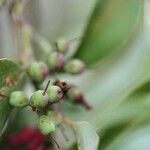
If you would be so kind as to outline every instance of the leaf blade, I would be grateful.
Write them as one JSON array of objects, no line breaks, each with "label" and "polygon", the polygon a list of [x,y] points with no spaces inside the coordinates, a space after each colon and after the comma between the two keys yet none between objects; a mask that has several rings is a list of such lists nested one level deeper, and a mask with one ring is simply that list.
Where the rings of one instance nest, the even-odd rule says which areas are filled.
[{"label": "leaf blade", "polygon": [[99,137],[96,132],[90,124],[84,121],[79,121],[81,122],[76,122],[75,126],[75,130],[77,138],[78,148],[80,150],[97,150],[99,143]]},{"label": "leaf blade", "polygon": [[12,108],[8,101],[9,99],[9,93],[13,90],[17,89],[20,85],[24,76],[24,74],[22,70],[19,65],[18,65],[12,61],[8,59],[5,58],[1,59],[0,60],[0,94],[1,92],[0,101],[0,138],[2,135],[5,124],[7,121],[11,112]]},{"label": "leaf blade", "polygon": [[143,5],[141,0],[99,0],[97,3],[96,7],[91,18],[85,33],[85,36],[75,55],[75,57],[77,57],[81,59],[88,65],[94,64],[95,63],[102,59],[115,53],[114,55],[120,53],[127,44],[133,37],[135,33],[139,27],[142,16]]}]

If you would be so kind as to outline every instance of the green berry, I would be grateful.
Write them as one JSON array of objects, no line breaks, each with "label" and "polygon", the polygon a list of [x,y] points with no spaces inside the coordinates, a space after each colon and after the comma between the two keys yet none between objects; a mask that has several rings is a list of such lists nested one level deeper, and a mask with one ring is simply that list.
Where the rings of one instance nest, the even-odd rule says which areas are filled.
[{"label": "green berry", "polygon": [[47,113],[47,117],[48,115],[54,123],[56,125],[57,125],[61,124],[62,120],[62,118],[61,114],[55,111],[48,111]]},{"label": "green berry", "polygon": [[10,102],[11,105],[15,107],[22,107],[28,104],[28,100],[26,94],[24,92],[20,91],[15,91],[11,93],[9,102]]},{"label": "green berry", "polygon": [[75,101],[77,100],[75,99],[78,99],[82,94],[80,90],[76,87],[71,87],[67,92],[67,96],[70,100]]},{"label": "green berry", "polygon": [[45,92],[42,90],[37,90],[39,91],[35,91],[30,98],[30,105],[35,108],[45,107],[48,103],[48,97],[47,93],[43,94]]},{"label": "green berry", "polygon": [[68,73],[75,74],[79,74],[83,72],[85,67],[84,63],[80,60],[78,59],[73,59],[69,61],[68,61],[66,65],[65,64],[65,69]]},{"label": "green berry", "polygon": [[61,53],[66,53],[69,47],[69,43],[68,40],[64,39],[65,38],[61,38],[57,40],[57,45],[58,51],[63,52]]},{"label": "green berry", "polygon": [[71,87],[67,92],[67,96],[69,99],[70,100],[74,103],[79,104],[83,106],[88,110],[91,110],[92,108],[90,104],[85,100],[83,95],[81,91],[76,87],[74,86],[75,87]]},{"label": "green berry", "polygon": [[55,131],[55,124],[51,121],[49,117],[45,115],[42,115],[38,120],[38,127],[41,132],[45,135],[47,135]]},{"label": "green berry", "polygon": [[32,62],[29,66],[28,71],[31,78],[36,82],[40,82],[44,80],[48,74],[48,68],[46,64],[42,62]]},{"label": "green berry", "polygon": [[50,70],[55,70],[62,69],[64,65],[64,55],[62,53],[58,52],[52,52],[48,57],[48,65]]},{"label": "green berry", "polygon": [[54,102],[61,99],[63,96],[63,92],[59,86],[52,85],[48,87],[47,91],[49,99],[50,102]]}]

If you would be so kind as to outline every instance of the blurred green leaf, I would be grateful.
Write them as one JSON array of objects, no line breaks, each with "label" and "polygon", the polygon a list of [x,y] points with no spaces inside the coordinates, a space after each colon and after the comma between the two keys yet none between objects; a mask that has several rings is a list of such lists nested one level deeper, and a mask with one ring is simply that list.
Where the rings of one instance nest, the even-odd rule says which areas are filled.
[{"label": "blurred green leaf", "polygon": [[24,74],[22,70],[19,65],[18,65],[11,61],[7,59],[0,59],[0,137],[3,134],[4,130],[6,127],[6,123],[9,118],[9,116],[11,112],[12,108],[9,104],[8,100],[9,98],[9,94],[11,91],[16,89],[21,85]]},{"label": "blurred green leaf", "polygon": [[75,129],[77,140],[78,149],[81,150],[97,150],[99,142],[99,137],[96,132],[90,124],[86,122],[82,121],[78,122],[76,122],[75,127]]},{"label": "blurred green leaf", "polygon": [[101,143],[99,147],[100,150],[103,150],[108,147],[109,143],[110,145],[114,139],[115,139],[127,128],[128,124],[129,123],[121,125],[120,124],[118,125],[112,126],[106,130],[102,133],[101,132],[99,133],[101,136]]},{"label": "blurred green leaf", "polygon": [[4,102],[0,102],[0,137],[1,137],[7,127],[7,122],[9,121],[9,117],[8,116],[10,115],[12,108],[9,104],[8,101],[2,101]]},{"label": "blurred green leaf", "polygon": [[[17,130],[30,125],[31,126],[36,126],[37,120],[37,115],[34,113],[33,112],[30,108],[26,107],[27,108],[21,109],[20,110],[16,115],[14,121],[13,119],[13,124],[11,126],[11,131],[17,131]],[[21,119],[24,118],[23,120]]]},{"label": "blurred green leaf", "polygon": [[137,30],[142,21],[141,22],[143,6],[143,1],[141,0],[98,0],[97,4],[89,23],[87,28],[82,42],[75,56],[81,59],[88,65],[95,63],[101,60],[107,56],[110,56],[112,60],[112,56],[117,54],[124,50],[123,48],[129,43]]},{"label": "blurred green leaf", "polygon": [[6,0],[0,0],[0,8],[2,6],[5,1]]},{"label": "blurred green leaf", "polygon": [[149,124],[146,124],[142,126],[135,129],[135,128],[131,130],[128,129],[122,134],[107,148],[105,149],[108,150],[149,150],[150,148],[150,141],[149,143],[150,137],[150,129]]},{"label": "blurred green leaf", "polygon": [[[108,146],[114,145],[114,141],[116,142],[120,142],[125,139],[124,138],[120,138],[120,135],[127,136],[128,135],[132,132],[131,131],[139,127],[139,125],[144,124],[148,122],[150,122],[149,120],[150,110],[150,93],[146,93],[148,94],[142,94],[141,96],[137,95],[133,97],[133,95],[131,98],[127,98],[124,103],[116,107],[115,108],[115,103],[111,105],[107,106],[104,107],[103,110],[99,111],[100,112],[97,111],[91,115],[96,117],[97,118],[88,116],[86,120],[90,121],[95,127],[95,128],[97,131],[101,136],[101,143],[100,147],[105,149],[105,148],[109,150],[111,148]],[[93,118],[89,120],[88,118]],[[116,148],[113,149],[115,149],[117,150]],[[125,135],[124,134],[125,131]],[[119,136],[118,134],[119,132]],[[120,150],[119,148],[118,149],[119,150]]]},{"label": "blurred green leaf", "polygon": [[[109,150],[111,145],[114,145],[114,141],[116,142],[124,140],[123,138],[120,138],[120,136],[124,136],[124,137],[130,134],[132,130],[136,129],[137,128],[142,124],[149,122],[150,108],[150,94],[145,94],[147,95],[143,95],[140,97],[138,96],[133,98],[133,96],[130,100],[123,103],[119,106],[118,107],[114,107],[113,105],[103,108],[103,111],[95,112],[95,115],[93,112],[92,116],[96,116],[96,118],[90,119],[91,123],[95,122],[96,124],[93,124],[98,133],[101,135],[101,143],[100,148],[105,148]],[[95,121],[93,120],[97,120],[97,123]],[[89,115],[88,118],[91,118]],[[115,149],[117,150],[116,148],[113,149]],[[124,133],[125,131],[125,135]],[[120,150],[119,148],[118,149],[119,150]]]},{"label": "blurred green leaf", "polygon": [[[100,112],[95,111],[95,114],[94,111],[92,115],[97,115],[97,117],[95,119],[94,117],[88,121],[92,122],[90,123],[94,122],[95,124],[95,128],[100,132],[101,132],[107,129],[112,126],[117,125],[119,125],[127,123],[133,121],[138,118],[142,116],[144,121],[146,116],[147,118],[150,114],[150,95],[145,95],[145,96],[134,98],[136,99],[131,99],[129,103],[128,101],[117,107],[113,106],[114,105],[106,107],[102,110],[102,112],[98,111]],[[139,99],[138,100],[138,101],[135,100]]]}]

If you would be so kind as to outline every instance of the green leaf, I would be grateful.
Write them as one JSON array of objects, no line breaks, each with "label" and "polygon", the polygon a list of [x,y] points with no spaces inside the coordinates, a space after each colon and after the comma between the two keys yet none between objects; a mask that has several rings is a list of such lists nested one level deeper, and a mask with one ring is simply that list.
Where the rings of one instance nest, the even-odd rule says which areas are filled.
[{"label": "green leaf", "polygon": [[6,0],[0,0],[0,8],[2,6],[5,1]]},{"label": "green leaf", "polygon": [[[150,114],[150,100],[149,102],[150,95],[146,95],[141,97],[136,97],[134,101],[134,99],[129,100],[132,102],[126,102],[121,105],[117,107],[111,106],[105,107],[102,111],[102,112],[95,111],[92,115],[96,115],[98,117],[91,119],[90,120],[91,124],[93,122],[95,123],[93,124],[98,131],[101,132],[107,129],[112,126],[117,125],[128,123],[142,116],[144,121],[146,116],[147,117],[147,119]],[[90,119],[90,116],[89,115],[86,119],[89,117]],[[138,98],[138,102],[137,100]]]},{"label": "green leaf", "polygon": [[81,150],[97,150],[99,143],[99,137],[96,132],[90,124],[86,122],[82,121],[78,122],[76,122],[75,127],[75,129],[77,140],[78,149]]},{"label": "green leaf", "polygon": [[150,136],[150,128],[149,126],[150,124],[144,124],[144,125],[140,127],[135,129],[135,128],[131,130],[127,129],[127,131],[126,131],[122,134],[114,141],[113,142],[110,146],[105,149],[107,150],[115,150],[113,149],[118,150],[146,150],[150,149],[150,142],[149,144]]},{"label": "green leaf", "polygon": [[9,117],[7,116],[9,116],[12,109],[13,108],[9,105],[8,101],[2,101],[4,102],[0,102],[0,138],[2,136],[5,131],[5,130],[7,127],[7,121],[9,121]]},{"label": "green leaf", "polygon": [[[114,141],[120,141],[123,139],[117,137],[119,132],[119,137],[125,132],[128,131],[126,134],[126,135],[130,133],[131,133],[130,129],[134,129],[138,127],[140,124],[144,124],[145,122],[149,122],[150,108],[150,104],[149,97],[150,99],[150,94],[145,94],[147,95],[143,95],[140,97],[138,96],[133,98],[133,97],[128,101],[124,102],[124,103],[117,107],[114,107],[113,105],[103,109],[103,111],[98,113],[99,112],[94,112],[96,113],[92,115],[95,116],[96,116],[97,124],[95,124],[95,128],[96,128],[98,133],[100,133],[101,137],[101,143],[100,147],[102,148],[106,147],[106,148],[113,144]],[[95,121],[93,120],[92,122],[91,119],[90,119],[91,123]],[[91,118],[92,117],[87,117],[89,118]]]},{"label": "green leaf", "polygon": [[[17,131],[17,130],[30,125],[32,126],[36,126],[37,122],[38,119],[36,114],[34,113],[33,112],[30,108],[26,107],[24,109],[20,109],[20,110],[16,115],[14,121],[13,119],[13,124],[11,126],[11,130],[16,131]],[[25,119],[22,119],[23,118]]]},{"label": "green leaf", "polygon": [[108,56],[113,57],[111,56],[117,55],[122,51],[124,51],[124,47],[129,43],[135,34],[135,33],[139,28],[141,22],[142,24],[141,18],[142,20],[143,5],[143,1],[141,0],[98,0],[97,4],[86,30],[85,35],[81,44],[75,56],[81,59],[88,65],[90,65],[99,61],[103,59]]},{"label": "green leaf", "polygon": [[16,89],[21,85],[24,74],[19,65],[18,65],[11,61],[7,59],[0,59],[0,138],[3,133],[4,133],[4,129],[6,128],[6,124],[12,109],[8,101],[9,99],[9,94],[11,91]]}]

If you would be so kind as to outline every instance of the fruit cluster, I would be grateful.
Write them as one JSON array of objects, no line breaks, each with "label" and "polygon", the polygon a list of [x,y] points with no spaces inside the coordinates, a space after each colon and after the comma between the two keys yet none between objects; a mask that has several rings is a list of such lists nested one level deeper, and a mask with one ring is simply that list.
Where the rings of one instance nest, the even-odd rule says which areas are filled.
[{"label": "fruit cluster", "polygon": [[45,55],[47,55],[46,61],[45,62],[39,61],[32,61],[28,67],[28,74],[29,74],[31,79],[35,82],[41,83],[49,73],[50,72],[51,74],[59,71],[62,70],[68,73],[73,74],[79,74],[83,72],[85,68],[85,64],[81,60],[73,58],[74,59],[65,60],[65,54],[67,53],[69,46],[68,46],[69,44],[70,43],[65,40],[61,39],[55,44],[55,50]]},{"label": "fruit cluster", "polygon": [[[55,42],[53,50],[48,53],[47,52],[47,47],[45,51],[45,44],[48,48],[52,47],[47,45],[48,42],[41,42],[42,40],[38,34],[34,34],[33,29],[32,31],[32,26],[28,20],[28,11],[26,14],[26,10],[28,2],[15,0],[7,4],[11,18],[12,23],[17,34],[16,39],[20,39],[18,44],[19,46],[19,62],[25,70],[27,75],[32,82],[36,90],[29,98],[23,91],[13,91],[10,95],[9,101],[12,106],[18,108],[22,108],[27,106],[31,107],[34,112],[35,110],[39,117],[37,126],[40,131],[45,135],[49,135],[55,131],[56,126],[60,125],[64,118],[60,110],[56,109],[56,105],[58,106],[62,100],[70,100],[70,102],[76,103],[84,106],[88,111],[92,107],[85,101],[82,93],[76,86],[64,81],[58,80],[48,82],[46,87],[44,88],[41,87],[42,83],[50,76],[56,78],[55,74],[59,72],[64,72],[69,73],[73,75],[79,74],[83,72],[85,68],[85,64],[81,60],[73,58],[68,58],[69,55],[66,55],[69,49],[70,43],[73,40],[60,39],[56,42]],[[37,48],[34,47],[34,42],[38,44],[42,50],[42,55],[39,60],[34,60],[32,57],[32,51],[36,55],[32,50]],[[43,61],[42,56],[46,56]],[[33,59],[32,61],[29,59]]]},{"label": "fruit cluster", "polygon": [[[84,97],[81,91],[74,85],[68,83],[64,81],[56,80],[52,83],[51,84],[48,80],[47,86],[43,89],[38,89],[32,94],[30,98],[22,91],[13,91],[10,95],[10,99],[9,101],[11,105],[18,108],[28,106],[32,107],[32,110],[36,111],[39,116],[38,123],[38,125],[37,125],[39,129],[44,135],[48,135],[55,131],[55,126],[61,123],[62,116],[61,118],[58,114],[60,113],[56,112],[55,111],[53,106],[57,103],[57,104],[61,101],[66,97],[65,99],[69,100],[74,103],[80,104],[86,108],[87,110],[91,109],[91,107],[84,99]],[[74,74],[78,74],[83,72],[85,67],[84,63],[81,60],[77,59],[71,59],[65,63],[65,59],[64,55],[67,51],[68,47],[68,42],[62,39],[57,42],[56,41],[56,46],[55,50],[51,52],[47,58],[47,63],[45,63],[41,61],[35,61],[31,62],[27,69],[27,72],[34,84],[39,85],[44,81],[47,76],[53,74],[54,76],[54,73],[60,70],[64,70],[68,73]],[[54,116],[58,116],[56,120]]]}]

